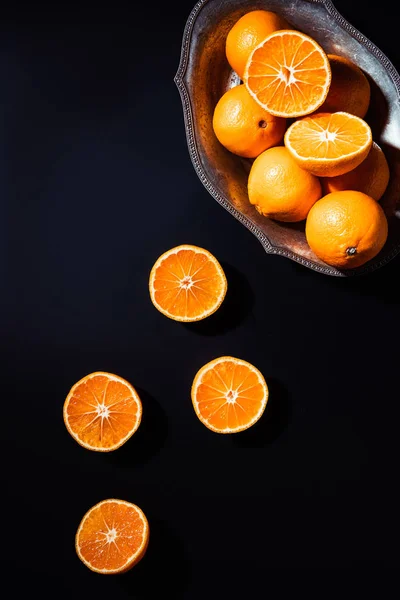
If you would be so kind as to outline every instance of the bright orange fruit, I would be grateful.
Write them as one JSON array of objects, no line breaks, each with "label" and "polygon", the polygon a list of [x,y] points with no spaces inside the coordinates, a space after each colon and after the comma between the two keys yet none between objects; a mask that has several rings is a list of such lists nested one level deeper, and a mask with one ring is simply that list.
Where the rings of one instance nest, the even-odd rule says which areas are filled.
[{"label": "bright orange fruit", "polygon": [[255,159],[250,171],[248,181],[248,194],[250,203],[254,205],[259,213],[265,216],[278,221],[293,222],[300,221],[305,219],[311,207],[322,196],[321,185],[319,179],[299,166],[285,146],[277,146],[267,150]]},{"label": "bright orange fruit", "polygon": [[314,204],[307,217],[305,233],[307,241],[310,247],[319,258],[328,264],[343,269],[359,267],[377,255],[386,243],[388,232],[388,224],[386,216],[382,208],[378,202],[362,192],[348,190],[330,193]]},{"label": "bright orange fruit", "polygon": [[149,538],[149,525],[146,517],[141,509],[134,504],[118,499],[106,499],[90,508],[81,521],[75,537],[75,546],[78,557],[92,571],[103,574],[117,574],[126,572],[139,562],[143,557],[147,549]]},{"label": "bright orange fruit", "polygon": [[234,71],[243,79],[244,70],[251,51],[271,33],[279,29],[289,29],[290,27],[284,18],[273,12],[262,10],[254,10],[243,15],[233,26],[228,33],[226,40],[226,55],[229,63]]},{"label": "bright orange fruit", "polygon": [[251,364],[243,360],[227,356],[223,356],[208,363],[199,370],[194,379],[191,391],[192,402],[197,416],[204,425],[213,431],[219,433],[234,433],[247,429],[257,422],[262,415],[266,407],[269,393],[266,381],[260,371]]},{"label": "bright orange fruit", "polygon": [[84,377],[73,386],[68,394],[64,404],[63,412],[64,422],[71,436],[82,446],[86,449],[103,452],[115,450],[124,444],[135,432],[140,425],[142,413],[142,405],[139,397],[132,385],[122,378],[114,374],[103,372],[94,372]]},{"label": "bright orange fruit", "polygon": [[265,111],[249,94],[244,84],[234,87],[227,91],[220,99],[215,108],[213,116],[213,129],[220,143],[233,153],[246,158],[255,158],[263,151],[282,142],[286,127],[286,119],[274,116]]},{"label": "bright orange fruit", "polygon": [[372,133],[368,124],[362,119],[345,112],[337,112],[335,113],[320,113],[300,119],[291,124],[285,133],[284,144],[300,167],[317,176],[324,177],[334,177],[348,172],[357,167],[367,157],[372,145]]},{"label": "bright orange fruit", "polygon": [[215,257],[208,251],[203,248],[191,245],[181,245],[167,251],[158,258],[153,267],[150,274],[149,285],[150,297],[155,307],[166,316],[174,320],[186,322],[197,321],[208,317],[219,308],[225,297],[227,289],[227,281],[223,269]]},{"label": "bright orange fruit", "polygon": [[331,72],[328,58],[325,52],[317,42],[309,36],[298,31],[288,30],[281,30],[273,33],[261,42],[252,52],[246,65],[244,76],[244,82],[251,95],[266,110],[272,114],[282,117],[298,117],[311,113],[320,107],[327,96],[331,80]]}]

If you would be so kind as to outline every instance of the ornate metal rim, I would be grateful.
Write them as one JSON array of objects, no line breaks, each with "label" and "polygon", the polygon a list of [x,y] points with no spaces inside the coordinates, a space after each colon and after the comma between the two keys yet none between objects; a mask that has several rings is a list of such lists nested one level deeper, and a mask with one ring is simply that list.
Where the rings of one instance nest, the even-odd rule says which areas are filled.
[{"label": "ornate metal rim", "polygon": [[[273,245],[265,234],[252,222],[235,208],[224,195],[219,192],[209,180],[201,164],[198,150],[194,133],[193,116],[190,97],[184,82],[184,78],[187,68],[193,27],[197,17],[202,9],[210,0],[199,0],[188,17],[184,31],[179,66],[174,81],[179,91],[183,107],[186,135],[190,157],[198,177],[211,195],[230,213],[253,233],[260,242],[267,253],[284,256],[311,269],[331,276],[346,277],[369,273],[383,266],[400,253],[400,242],[387,254],[378,260],[359,268],[342,272],[316,263],[300,256],[289,250]],[[393,64],[384,53],[365,36],[346,20],[338,11],[331,0],[305,0],[311,3],[323,5],[326,11],[353,37],[368,49],[381,63],[391,78],[398,93],[400,103],[400,76]]]}]

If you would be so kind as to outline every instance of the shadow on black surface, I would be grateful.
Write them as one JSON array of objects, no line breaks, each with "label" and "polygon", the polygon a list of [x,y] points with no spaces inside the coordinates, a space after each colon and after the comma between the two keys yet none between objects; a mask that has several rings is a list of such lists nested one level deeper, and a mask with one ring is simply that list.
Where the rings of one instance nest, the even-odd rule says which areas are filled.
[{"label": "shadow on black surface", "polygon": [[400,304],[400,289],[397,283],[400,264],[400,254],[384,266],[368,274],[345,278],[340,279],[338,283],[340,287],[344,287],[362,296],[372,296],[380,299],[385,303],[396,304]]},{"label": "shadow on black surface", "polygon": [[182,543],[163,521],[151,520],[149,545],[146,553],[141,562],[129,572],[121,576],[121,584],[132,597],[142,600],[153,600],[163,595],[163,590],[170,593],[172,597],[177,600],[183,598],[190,579],[190,566]]},{"label": "shadow on black surface", "polygon": [[369,273],[345,277],[335,277],[318,273],[299,264],[293,261],[292,267],[301,277],[310,278],[311,284],[315,283],[315,277],[324,284],[334,289],[347,289],[351,293],[378,298],[385,303],[394,304],[399,304],[400,300],[400,288],[397,284],[400,261],[400,254],[385,265]]},{"label": "shadow on black surface", "polygon": [[120,448],[113,452],[105,453],[108,459],[117,466],[123,466],[130,467],[147,462],[151,458],[158,453],[165,443],[168,432],[168,423],[166,414],[160,404],[149,394],[140,388],[136,387],[135,388],[141,398],[143,411],[141,424],[133,436]]},{"label": "shadow on black surface", "polygon": [[289,424],[292,410],[290,394],[284,385],[279,380],[269,377],[267,380],[269,391],[269,399],[264,413],[257,423],[248,429],[242,432],[234,434],[232,437],[234,445],[239,447],[252,448],[267,446],[279,437],[287,428]]},{"label": "shadow on black surface", "polygon": [[193,332],[206,336],[210,336],[222,334],[237,327],[246,317],[251,311],[254,305],[255,297],[248,281],[242,273],[228,263],[220,262],[225,273],[228,284],[227,294],[220,308],[212,315],[201,321],[190,323],[183,323],[183,325]]}]

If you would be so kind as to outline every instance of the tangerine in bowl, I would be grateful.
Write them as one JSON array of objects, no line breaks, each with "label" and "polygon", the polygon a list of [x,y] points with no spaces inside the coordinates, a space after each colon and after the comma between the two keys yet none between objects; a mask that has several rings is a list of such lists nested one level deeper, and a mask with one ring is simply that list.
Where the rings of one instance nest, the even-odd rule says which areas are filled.
[{"label": "tangerine in bowl", "polygon": [[[308,268],[327,275],[345,277],[372,272],[393,259],[400,250],[400,76],[391,62],[374,43],[347,22],[330,2],[329,6],[322,0],[270,0],[261,11],[258,3],[247,0],[232,0],[228,5],[221,0],[200,0],[193,9],[184,32],[181,59],[175,78],[182,99],[189,153],[198,176],[212,197],[254,234],[268,253],[288,258]],[[330,192],[350,190],[366,194],[378,201],[387,221],[386,239],[379,251],[362,262],[360,257],[343,265],[329,263],[309,245],[306,234],[307,212]],[[297,208],[302,204],[303,210],[294,210],[295,218],[280,218],[287,209],[270,211],[272,196],[265,195],[253,203],[255,174],[262,156],[281,147],[285,147],[298,167],[319,180],[321,193],[307,196],[307,185]],[[242,96],[241,102],[226,102],[238,95]],[[231,107],[230,112],[220,110],[224,104]],[[295,177],[296,185],[307,176]]]}]

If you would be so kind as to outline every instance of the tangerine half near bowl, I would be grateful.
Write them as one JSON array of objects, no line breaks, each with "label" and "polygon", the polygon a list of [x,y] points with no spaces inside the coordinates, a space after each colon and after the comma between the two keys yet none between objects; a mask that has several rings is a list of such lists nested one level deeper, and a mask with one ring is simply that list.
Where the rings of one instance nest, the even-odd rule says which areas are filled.
[{"label": "tangerine half near bowl", "polygon": [[127,572],[137,564],[145,555],[149,541],[149,523],[143,511],[135,504],[119,499],[106,499],[91,507],[85,514],[80,523],[75,536],[75,547],[77,555],[84,565],[94,572],[102,574],[119,574]]},{"label": "tangerine half near bowl", "polygon": [[106,452],[115,450],[124,444],[136,431],[140,425],[142,414],[142,404],[139,396],[135,389],[129,382],[115,374],[99,371],[87,375],[73,385],[64,402],[63,415],[65,426],[73,438],[84,448],[95,451]]},{"label": "tangerine half near bowl", "polygon": [[175,321],[188,322],[199,321],[213,314],[221,305],[226,295],[227,289],[227,280],[223,268],[215,257],[207,250],[197,246],[184,244],[173,248],[162,254],[156,261],[151,270],[149,281],[150,298],[154,306],[164,315]]},{"label": "tangerine half near bowl", "polygon": [[198,371],[194,379],[191,390],[192,403],[196,414],[199,419],[206,427],[215,432],[224,434],[240,432],[249,428],[260,419],[267,405],[269,394],[268,386],[262,373],[250,363],[244,360],[228,356],[223,356],[209,362]]}]

